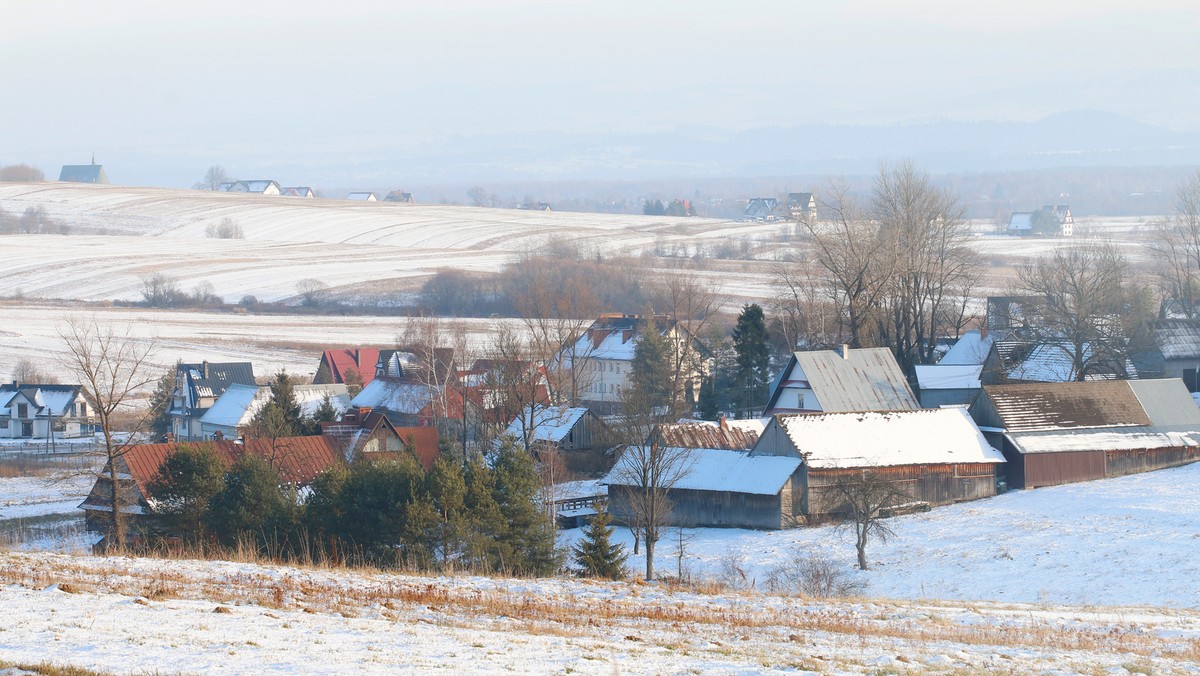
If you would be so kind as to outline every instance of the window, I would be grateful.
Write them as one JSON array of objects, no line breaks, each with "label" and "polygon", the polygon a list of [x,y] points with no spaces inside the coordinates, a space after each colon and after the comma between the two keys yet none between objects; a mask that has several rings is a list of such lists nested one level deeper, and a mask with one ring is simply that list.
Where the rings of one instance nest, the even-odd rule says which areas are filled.
[{"label": "window", "polygon": [[9,425],[9,420],[6,418],[0,418],[0,429],[8,429]]},{"label": "window", "polygon": [[28,418],[28,405],[23,403],[18,404],[18,418]]},{"label": "window", "polygon": [[53,428],[52,426],[53,431],[57,432],[61,432],[65,431],[65,426],[64,422],[60,419],[56,419],[53,423]]},{"label": "window", "polygon": [[79,417],[87,417],[87,406],[86,402],[79,402]]}]

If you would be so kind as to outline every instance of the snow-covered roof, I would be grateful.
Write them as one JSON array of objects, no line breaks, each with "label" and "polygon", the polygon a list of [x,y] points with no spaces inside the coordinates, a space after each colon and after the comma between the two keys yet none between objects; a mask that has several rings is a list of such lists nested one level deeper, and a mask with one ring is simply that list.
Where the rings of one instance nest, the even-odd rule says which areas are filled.
[{"label": "snow-covered roof", "polygon": [[1099,428],[1010,433],[1006,435],[1020,453],[1043,453],[1081,451],[1139,450],[1175,447],[1200,446],[1200,427],[1193,425],[1171,426],[1138,426],[1107,428]]},{"label": "snow-covered roof", "polygon": [[966,331],[938,362],[938,365],[984,365],[995,338],[991,335],[983,336],[979,330]]},{"label": "snow-covered roof", "polygon": [[[814,393],[822,411],[831,412],[874,410],[878,411],[919,409],[919,405],[908,386],[907,382],[889,348],[851,349],[845,352],[826,350],[795,352],[784,372],[788,378],[796,365],[802,371],[807,387]],[[776,404],[780,390],[795,386],[789,381],[780,379],[768,405],[768,411]]]},{"label": "snow-covered roof", "polygon": [[1015,212],[1011,214],[1008,229],[1013,230],[1024,231],[1032,229],[1032,220],[1033,212]]},{"label": "snow-covered roof", "polygon": [[11,384],[0,385],[0,414],[11,415],[10,405],[18,396],[22,396],[32,404],[34,416],[43,416],[66,417],[70,415],[70,407],[80,395],[80,387],[73,385],[35,384],[22,384],[15,387]]},{"label": "snow-covered roof", "polygon": [[1165,359],[1191,359],[1200,358],[1200,320],[1176,319],[1170,319],[1157,322],[1154,327],[1155,342]]},{"label": "snow-covered roof", "polygon": [[559,443],[569,434],[571,430],[589,410],[583,407],[547,406],[539,404],[533,408],[531,419],[528,405],[522,414],[512,421],[505,432],[520,439],[524,439],[527,422],[532,429],[531,440]]},{"label": "snow-covered roof", "polygon": [[[1008,372],[1008,379],[1016,381],[1045,382],[1069,382],[1076,379],[1074,360],[1074,345],[1065,341],[1042,342],[1032,348],[1028,356],[1016,363]],[[1089,380],[1103,380],[1116,378],[1118,374],[1090,373],[1084,377]],[[1092,359],[1093,351],[1090,344],[1083,344],[1083,359],[1085,363]],[[1129,376],[1137,378],[1137,371],[1132,362],[1127,359],[1125,363],[1125,370]]]},{"label": "snow-covered roof", "polygon": [[[809,466],[816,468],[872,467],[925,464],[990,463],[1005,462],[1001,453],[990,446],[964,408],[943,408],[906,411],[777,415],[772,422],[781,428]],[[775,436],[767,432],[751,452],[756,455],[778,452]]]},{"label": "snow-covered roof", "polygon": [[431,387],[418,382],[394,380],[386,378],[376,378],[362,389],[351,401],[353,407],[366,407],[406,414],[418,414],[433,401],[434,392]]},{"label": "snow-covered roof", "polygon": [[[720,491],[765,495],[775,495],[801,464],[800,458],[781,456],[752,456],[744,451],[713,449],[669,449],[669,452],[686,453],[686,460],[681,463],[683,468],[682,475],[672,484],[673,489]],[[625,459],[632,457],[628,450],[601,483],[613,485],[636,485],[629,477],[633,474]]]},{"label": "snow-covered roof", "polygon": [[[222,427],[237,428],[249,425],[257,414],[271,400],[271,390],[269,386],[250,386],[233,383],[201,418],[201,423]],[[302,415],[312,416],[322,404],[326,395],[329,395],[334,409],[340,414],[349,408],[350,401],[345,384],[323,384],[321,385],[296,385],[293,389],[295,398],[300,407]]]},{"label": "snow-covered roof", "polygon": [[1187,425],[1200,431],[1200,408],[1187,405],[1191,397],[1184,382],[1178,378],[1162,379],[1135,380],[1125,381],[1134,393],[1150,421],[1152,426],[1166,426]]},{"label": "snow-covered roof", "polygon": [[920,390],[951,389],[976,389],[981,387],[980,377],[982,370],[982,365],[956,364],[944,365],[940,363],[935,365],[916,365],[915,370]]},{"label": "snow-covered roof", "polygon": [[377,201],[376,195],[372,192],[352,192],[348,194],[346,199],[357,201]]}]

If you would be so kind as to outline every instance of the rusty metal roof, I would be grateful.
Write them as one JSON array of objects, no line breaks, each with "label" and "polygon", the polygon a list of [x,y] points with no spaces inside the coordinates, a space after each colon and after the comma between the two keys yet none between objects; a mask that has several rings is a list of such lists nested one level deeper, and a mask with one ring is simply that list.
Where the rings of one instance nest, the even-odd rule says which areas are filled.
[{"label": "rusty metal roof", "polygon": [[1096,427],[1128,426],[1133,425],[1146,426],[1152,423],[1127,381],[1088,381],[1084,382],[1012,384],[984,386],[984,390],[992,403],[1003,427],[1009,432],[1019,432]]},{"label": "rusty metal roof", "polygon": [[751,430],[730,426],[726,424],[700,423],[659,424],[658,431],[661,445],[680,448],[739,450],[749,450],[757,441],[759,434]]},{"label": "rusty metal roof", "polygon": [[828,350],[795,353],[795,357],[820,405],[822,412],[886,410],[915,410],[920,408],[890,350],[886,348],[849,349],[847,356]]}]

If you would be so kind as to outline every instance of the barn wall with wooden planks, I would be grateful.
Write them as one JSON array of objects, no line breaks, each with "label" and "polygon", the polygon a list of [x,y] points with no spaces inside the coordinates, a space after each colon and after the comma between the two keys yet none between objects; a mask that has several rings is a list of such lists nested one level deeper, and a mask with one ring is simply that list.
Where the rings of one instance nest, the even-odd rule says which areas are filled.
[{"label": "barn wall with wooden planks", "polygon": [[1119,476],[1167,468],[1186,464],[1200,460],[1200,448],[1194,447],[1169,447],[1165,448],[1126,451],[1108,451],[1106,455],[1106,476]]},{"label": "barn wall with wooden planks", "polygon": [[997,492],[997,477],[1004,477],[1004,465],[995,463],[962,463],[960,464],[912,465],[872,468],[822,469],[810,469],[807,475],[807,509],[805,513],[811,523],[824,520],[837,511],[841,501],[834,493],[833,485],[843,476],[869,471],[893,482],[911,497],[912,502],[921,502],[934,506],[994,496]]}]

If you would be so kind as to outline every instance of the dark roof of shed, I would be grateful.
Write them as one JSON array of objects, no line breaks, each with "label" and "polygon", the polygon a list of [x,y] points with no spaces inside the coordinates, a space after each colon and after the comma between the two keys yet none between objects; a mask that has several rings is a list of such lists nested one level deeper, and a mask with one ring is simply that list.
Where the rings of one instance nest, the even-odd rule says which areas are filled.
[{"label": "dark roof of shed", "polygon": [[750,450],[758,440],[758,434],[750,430],[732,427],[722,424],[700,423],[660,424],[657,429],[661,444],[668,447],[706,449]]},{"label": "dark roof of shed", "polygon": [[1088,381],[1084,382],[1012,384],[984,386],[984,390],[995,408],[1004,428],[1010,432],[1136,425],[1151,425],[1150,420],[1127,381]]}]

